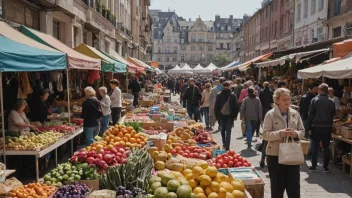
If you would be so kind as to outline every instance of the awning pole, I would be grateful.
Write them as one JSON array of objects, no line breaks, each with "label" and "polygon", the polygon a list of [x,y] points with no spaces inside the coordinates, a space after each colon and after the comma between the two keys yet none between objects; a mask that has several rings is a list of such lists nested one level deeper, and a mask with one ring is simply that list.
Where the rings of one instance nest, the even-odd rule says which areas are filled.
[{"label": "awning pole", "polygon": [[1,115],[2,129],[3,145],[3,149],[4,163],[6,167],[6,161],[5,144],[5,128],[4,113],[3,96],[3,90],[2,77],[3,73],[1,71],[0,76],[0,92],[1,108]]},{"label": "awning pole", "polygon": [[69,124],[71,120],[71,116],[70,112],[71,114],[70,105],[70,92],[69,77],[69,69],[67,69],[67,90],[68,104],[68,120]]},{"label": "awning pole", "polygon": [[126,92],[128,95],[128,69],[126,72]]}]

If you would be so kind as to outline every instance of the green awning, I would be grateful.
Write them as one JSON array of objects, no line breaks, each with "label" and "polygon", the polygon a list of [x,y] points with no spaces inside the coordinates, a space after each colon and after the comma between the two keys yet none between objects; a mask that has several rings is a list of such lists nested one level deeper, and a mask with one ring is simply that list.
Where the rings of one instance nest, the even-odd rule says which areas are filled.
[{"label": "green awning", "polygon": [[124,73],[127,72],[126,65],[119,62],[109,56],[102,53],[98,50],[92,47],[82,43],[74,49],[79,52],[86,55],[91,57],[100,59],[102,60],[101,71],[104,72]]},{"label": "green awning", "polygon": [[127,72],[127,66],[129,66],[125,64],[120,61],[116,58],[112,56],[111,56],[104,52],[100,50],[97,50],[106,56],[110,58],[116,62],[117,62],[118,66],[118,70],[120,71],[115,71],[115,73],[123,73]]},{"label": "green awning", "polygon": [[0,71],[3,72],[22,72],[20,71],[30,72],[58,70],[63,70],[67,68],[67,63],[66,54],[59,52],[50,51],[37,48],[22,44],[12,40],[0,35]]}]

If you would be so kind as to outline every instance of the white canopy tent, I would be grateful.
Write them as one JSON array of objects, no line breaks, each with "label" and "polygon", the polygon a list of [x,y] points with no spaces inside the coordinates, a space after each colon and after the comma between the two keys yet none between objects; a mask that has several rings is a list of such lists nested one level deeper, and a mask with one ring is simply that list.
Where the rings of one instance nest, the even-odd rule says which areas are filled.
[{"label": "white canopy tent", "polygon": [[199,63],[193,70],[193,72],[204,73],[211,73],[212,71],[212,70],[205,68],[203,68]]},{"label": "white canopy tent", "polygon": [[170,73],[180,73],[180,71],[181,71],[179,66],[177,65],[172,69],[167,72]]},{"label": "white canopy tent", "polygon": [[213,71],[217,69],[219,68],[212,63],[211,63],[205,68],[210,70]]},{"label": "white canopy tent", "polygon": [[[298,78],[306,79],[310,78],[329,77],[327,78],[337,79],[341,79],[352,78],[352,57],[348,56],[344,58],[333,62],[331,61],[335,61],[331,59],[328,61],[329,63],[324,62],[326,63],[309,68],[301,70],[298,71]],[[334,58],[335,60],[339,58]]]},{"label": "white canopy tent", "polygon": [[220,70],[224,70],[235,66],[240,65],[240,61],[238,60],[234,60],[234,61],[227,65],[221,68],[220,69]]},{"label": "white canopy tent", "polygon": [[180,69],[185,72],[187,71],[191,71],[192,73],[193,69],[191,68],[190,67],[187,63],[186,65],[185,65],[182,67]]}]

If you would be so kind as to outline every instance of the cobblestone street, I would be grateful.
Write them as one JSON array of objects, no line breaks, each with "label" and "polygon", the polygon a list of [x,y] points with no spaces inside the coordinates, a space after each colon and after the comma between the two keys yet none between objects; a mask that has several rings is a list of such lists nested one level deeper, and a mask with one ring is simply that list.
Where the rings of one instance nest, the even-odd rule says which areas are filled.
[{"label": "cobblestone street", "polygon": [[[310,172],[308,169],[311,163],[309,159],[306,159],[306,164],[301,166],[301,198],[331,198],[335,197],[342,198],[348,198],[352,197],[352,179],[348,177],[348,173],[344,174],[341,167],[334,167],[330,164],[330,173],[323,173],[321,163],[316,172]],[[243,156],[248,158],[260,173],[265,183],[265,198],[271,198],[270,189],[270,181],[268,172],[266,167],[263,169],[259,167],[259,163],[261,158],[261,152],[256,151],[253,147],[252,150],[247,150],[247,146],[245,143],[245,138],[242,138],[241,128],[240,121],[236,121],[233,130],[232,128],[231,143],[231,148],[237,152],[241,152]],[[217,133],[212,135],[217,142],[217,143],[221,145],[221,133]],[[319,154],[320,158],[323,154]],[[261,142],[261,139],[257,139]],[[322,163],[322,160],[319,161]]]}]

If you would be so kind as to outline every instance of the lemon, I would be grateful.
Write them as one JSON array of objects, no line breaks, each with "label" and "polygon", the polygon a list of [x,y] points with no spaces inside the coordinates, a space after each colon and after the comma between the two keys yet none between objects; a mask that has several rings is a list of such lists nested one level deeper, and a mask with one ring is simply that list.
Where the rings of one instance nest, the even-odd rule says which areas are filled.
[{"label": "lemon", "polygon": [[192,173],[194,177],[195,178],[199,177],[201,174],[202,176],[203,168],[199,166],[195,166],[194,168],[193,166]]},{"label": "lemon", "polygon": [[219,198],[219,195],[217,193],[213,192],[209,194],[208,197],[209,198]]},{"label": "lemon", "polygon": [[200,187],[195,187],[193,191],[193,193],[197,195],[197,194],[202,193],[204,194],[204,190]]},{"label": "lemon", "polygon": [[217,171],[216,167],[208,167],[206,170],[206,175],[210,176],[208,177],[215,178],[217,175]]},{"label": "lemon", "polygon": [[198,181],[194,180],[196,179],[191,179],[190,181],[189,179],[189,184],[192,188],[193,189],[197,187],[198,185]]},{"label": "lemon", "polygon": [[211,181],[210,188],[211,188],[213,192],[218,192],[219,188],[220,188],[220,184],[217,182],[213,181],[212,183]]}]

